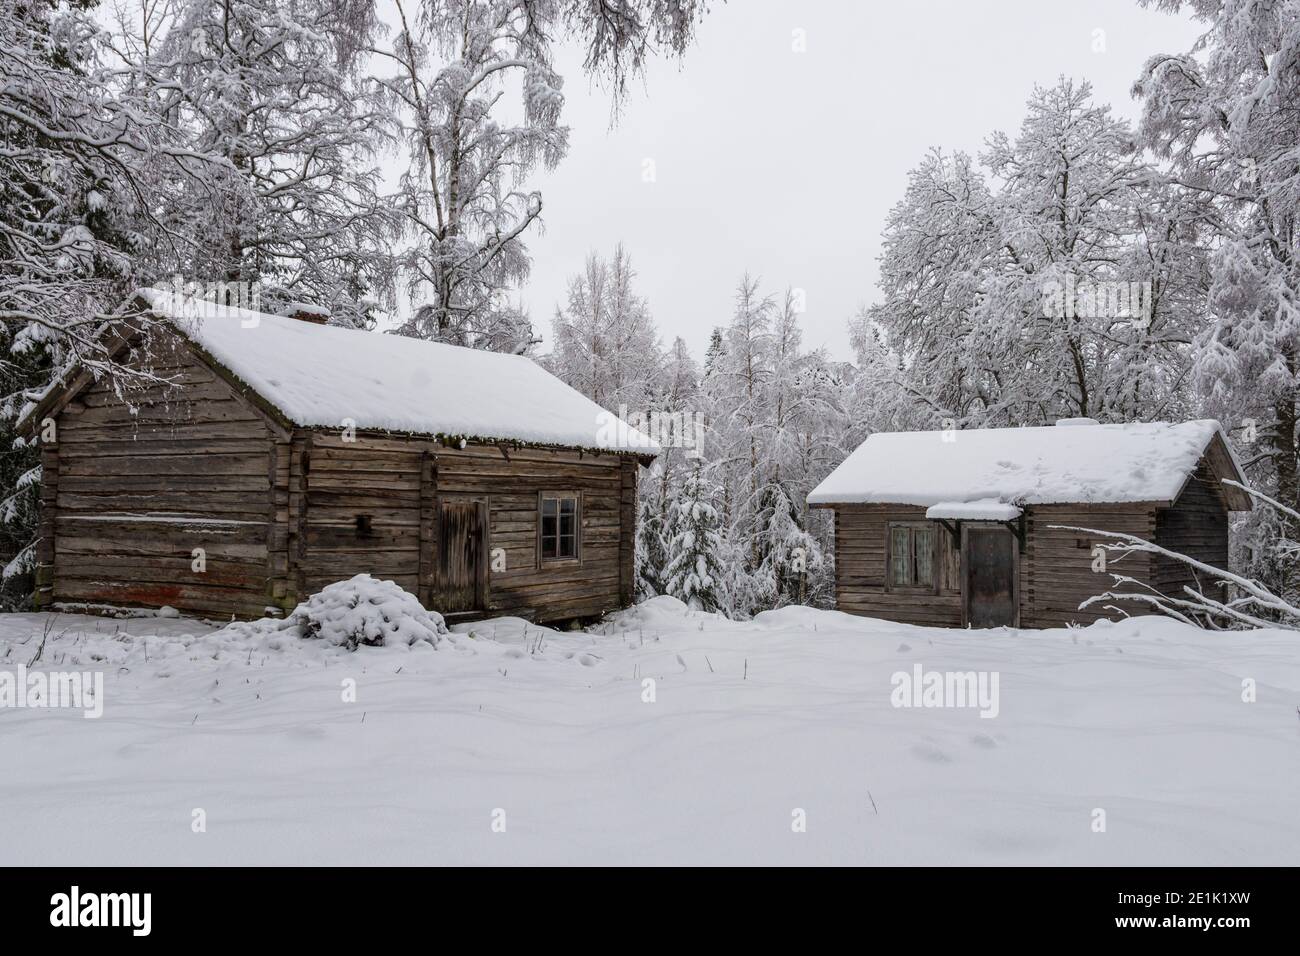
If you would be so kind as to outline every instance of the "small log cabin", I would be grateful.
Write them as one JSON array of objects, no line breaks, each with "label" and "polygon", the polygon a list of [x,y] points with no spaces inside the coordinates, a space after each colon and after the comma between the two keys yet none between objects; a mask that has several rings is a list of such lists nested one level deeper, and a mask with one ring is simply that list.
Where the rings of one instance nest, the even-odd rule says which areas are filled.
[{"label": "small log cabin", "polygon": [[[1109,554],[1106,570],[1099,570],[1093,548],[1107,539],[1068,527],[1130,534],[1218,567],[1228,567],[1229,511],[1251,509],[1250,495],[1223,480],[1244,480],[1217,422],[1100,424],[1090,419],[1068,419],[1046,427],[874,434],[808,496],[809,506],[834,510],[837,607],[842,611],[921,625],[982,628],[1004,626],[1041,629],[1123,616],[1112,607],[1078,608],[1088,598],[1116,589],[1111,572],[1127,575],[1142,585],[1170,595],[1196,583],[1186,565],[1153,553]],[[1148,613],[1144,604],[1123,602],[1126,614]]]},{"label": "small log cabin", "polygon": [[41,441],[42,491],[36,598],[39,607],[168,607],[210,618],[280,616],[321,587],[363,572],[396,582],[452,621],[507,614],[548,622],[591,617],[632,603],[637,470],[658,452],[653,443],[526,358],[328,326],[318,312],[288,318],[214,305],[143,289],[136,304],[143,317],[116,334],[118,361],[154,380],[126,392],[83,371],[70,374],[24,415],[20,427]]}]

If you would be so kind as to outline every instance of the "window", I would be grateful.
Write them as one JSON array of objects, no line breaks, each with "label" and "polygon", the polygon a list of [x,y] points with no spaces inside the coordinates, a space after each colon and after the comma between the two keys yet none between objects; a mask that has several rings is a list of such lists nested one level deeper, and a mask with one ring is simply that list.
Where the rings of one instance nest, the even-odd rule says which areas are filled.
[{"label": "window", "polygon": [[539,540],[541,561],[576,560],[579,556],[580,498],[576,493],[542,493],[540,500]]},{"label": "window", "polygon": [[890,524],[889,529],[889,580],[892,587],[917,587],[932,588],[934,584],[934,564],[935,530],[931,525]]}]

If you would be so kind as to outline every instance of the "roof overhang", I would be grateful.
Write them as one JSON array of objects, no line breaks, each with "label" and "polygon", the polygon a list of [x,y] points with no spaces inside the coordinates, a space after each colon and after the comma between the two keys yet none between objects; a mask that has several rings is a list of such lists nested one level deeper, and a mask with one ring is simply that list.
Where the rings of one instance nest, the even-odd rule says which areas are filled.
[{"label": "roof overhang", "polygon": [[[42,421],[57,414],[78,394],[95,381],[95,373],[82,363],[74,363],[62,372],[59,377],[52,381],[42,396],[19,416],[15,423],[15,432],[30,439],[38,432]],[[134,293],[124,300],[115,311],[119,314],[118,318],[106,321],[98,336],[104,340],[105,360],[114,361],[139,341],[147,326],[157,318],[147,320],[146,315],[153,315],[146,300]]]},{"label": "roof overhang", "polygon": [[926,518],[931,520],[988,521],[1004,522],[1015,520],[1022,515],[1023,509],[1015,505],[991,499],[983,499],[972,501],[961,501],[941,502],[929,507],[926,512]]},{"label": "roof overhang", "polygon": [[[1221,432],[1215,431],[1202,456],[1204,461],[1216,478],[1218,487],[1230,511],[1249,511],[1253,509],[1253,497],[1242,489],[1225,482],[1229,480],[1244,485],[1248,484],[1234,455],[1224,439]],[[1187,481],[1192,480],[1189,474]]]}]

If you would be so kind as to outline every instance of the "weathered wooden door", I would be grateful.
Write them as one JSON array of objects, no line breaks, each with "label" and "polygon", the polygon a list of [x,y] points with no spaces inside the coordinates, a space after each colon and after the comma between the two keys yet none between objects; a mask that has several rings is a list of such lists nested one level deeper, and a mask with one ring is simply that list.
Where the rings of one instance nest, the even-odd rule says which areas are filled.
[{"label": "weathered wooden door", "polygon": [[434,609],[444,613],[457,613],[484,609],[486,605],[487,577],[487,506],[485,502],[471,499],[443,497],[439,502],[437,544],[436,579]]},{"label": "weathered wooden door", "polygon": [[963,599],[967,626],[982,628],[1018,625],[1018,594],[1016,575],[1017,550],[1015,537],[1007,528],[971,526],[964,527],[963,582]]}]

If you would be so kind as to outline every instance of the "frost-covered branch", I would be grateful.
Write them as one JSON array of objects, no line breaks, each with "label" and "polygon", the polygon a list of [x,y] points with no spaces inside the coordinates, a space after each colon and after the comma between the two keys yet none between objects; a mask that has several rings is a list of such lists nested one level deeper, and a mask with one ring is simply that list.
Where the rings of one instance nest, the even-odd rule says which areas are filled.
[{"label": "frost-covered branch", "polygon": [[1145,553],[1157,555],[1183,564],[1215,584],[1232,586],[1241,595],[1225,601],[1208,596],[1203,586],[1199,589],[1184,585],[1182,591],[1185,597],[1170,596],[1130,576],[1110,573],[1117,587],[1126,585],[1146,589],[1132,592],[1109,591],[1085,600],[1080,609],[1105,601],[1124,601],[1140,603],[1190,623],[1199,621],[1215,627],[1231,624],[1253,627],[1283,627],[1300,630],[1300,609],[1274,594],[1258,582],[1169,549],[1131,534],[1073,526],[1051,525],[1055,529],[1074,531],[1112,540],[1097,545],[1109,553]]}]

